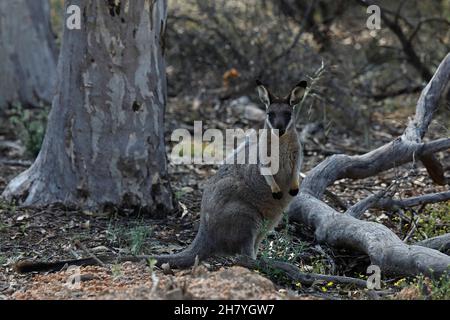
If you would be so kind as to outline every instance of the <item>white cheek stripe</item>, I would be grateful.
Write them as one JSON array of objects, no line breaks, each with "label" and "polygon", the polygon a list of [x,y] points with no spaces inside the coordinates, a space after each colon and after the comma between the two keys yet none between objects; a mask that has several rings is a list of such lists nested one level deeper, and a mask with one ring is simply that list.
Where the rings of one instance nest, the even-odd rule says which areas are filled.
[{"label": "white cheek stripe", "polygon": [[288,131],[292,125],[293,123],[293,118],[291,115],[291,118],[286,128],[286,131]]},{"label": "white cheek stripe", "polygon": [[268,126],[271,130],[270,129],[271,134],[276,135],[274,131],[274,129],[270,122],[268,118],[266,118],[266,122]]}]

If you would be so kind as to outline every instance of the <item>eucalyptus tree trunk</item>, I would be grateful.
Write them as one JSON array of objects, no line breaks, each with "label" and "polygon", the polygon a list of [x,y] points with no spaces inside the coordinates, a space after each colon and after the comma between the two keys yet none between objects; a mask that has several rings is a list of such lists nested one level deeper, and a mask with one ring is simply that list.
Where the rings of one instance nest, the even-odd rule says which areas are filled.
[{"label": "eucalyptus tree trunk", "polygon": [[52,29],[50,23],[50,9],[48,0],[2,0],[0,4],[0,109],[15,103],[37,106],[41,103],[51,103],[53,97],[56,79],[56,61],[57,57]]},{"label": "eucalyptus tree trunk", "polygon": [[49,118],[49,122],[42,148],[34,164],[27,170],[10,182],[3,194],[6,199],[16,199],[24,205],[44,205],[55,203],[98,209],[108,206],[133,209],[145,212],[164,214],[172,210],[174,206],[168,177],[163,130],[163,118],[166,101],[166,83],[163,50],[167,5],[166,0],[142,0],[102,1],[78,0],[65,3],[79,6],[82,17],[81,30],[70,30],[65,27],[58,67],[60,81]]}]

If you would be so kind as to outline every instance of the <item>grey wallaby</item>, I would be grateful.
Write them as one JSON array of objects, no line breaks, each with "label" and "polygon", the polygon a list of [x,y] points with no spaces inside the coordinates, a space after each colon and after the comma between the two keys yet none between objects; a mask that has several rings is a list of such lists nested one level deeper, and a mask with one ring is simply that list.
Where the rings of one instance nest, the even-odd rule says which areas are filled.
[{"label": "grey wallaby", "polygon": [[302,148],[298,138],[295,126],[296,122],[294,107],[301,101],[307,85],[306,81],[302,81],[294,87],[286,97],[278,97],[272,94],[261,82],[257,81],[257,87],[260,99],[265,106],[267,114],[264,127],[267,137],[277,136],[279,147],[279,165],[276,173],[262,175],[260,164],[226,164],[221,166],[218,171],[208,182],[204,190],[202,199],[199,230],[193,242],[182,252],[170,255],[118,257],[104,256],[83,259],[54,262],[43,262],[21,261],[16,264],[16,270],[20,272],[43,271],[56,271],[68,265],[97,265],[99,261],[104,262],[140,261],[152,258],[157,260],[157,266],[166,263],[175,268],[185,268],[193,265],[197,257],[202,260],[211,256],[240,255],[256,258],[258,248],[266,233],[277,225],[290,201],[298,192],[299,188],[300,168],[302,160]]}]

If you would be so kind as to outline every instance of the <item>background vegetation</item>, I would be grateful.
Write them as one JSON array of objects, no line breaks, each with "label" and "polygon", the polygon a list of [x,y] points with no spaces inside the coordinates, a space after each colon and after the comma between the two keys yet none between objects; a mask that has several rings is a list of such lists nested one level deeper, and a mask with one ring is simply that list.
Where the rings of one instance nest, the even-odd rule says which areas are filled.
[{"label": "background vegetation", "polygon": [[[357,0],[244,0],[170,0],[166,36],[166,54],[169,102],[166,130],[182,125],[190,128],[193,119],[209,119],[208,124],[221,128],[238,124],[249,127],[258,125],[258,121],[248,120],[236,107],[238,98],[249,97],[246,101],[255,102],[254,79],[261,79],[276,91],[286,92],[299,80],[306,79],[313,83],[312,90],[304,104],[298,128],[305,142],[307,159],[305,171],[325,156],[343,151],[353,153],[364,152],[396,137],[413,111],[419,94],[441,60],[450,50],[450,2],[445,0],[425,1],[376,1],[383,12],[380,31],[366,28],[367,5]],[[190,235],[182,229],[194,229],[197,217],[202,180],[214,172],[215,168],[188,168],[177,173],[172,167],[174,191],[183,211],[182,226],[174,222],[169,228],[179,228],[172,233],[165,228],[155,229],[142,217],[130,219],[100,217],[103,222],[93,231],[104,232],[104,239],[96,239],[98,245],[106,243],[118,252],[140,254],[156,246],[167,247],[167,243],[159,243],[158,232],[171,235],[180,244],[185,244]],[[364,275],[364,258],[341,252],[337,254],[314,243],[314,238],[299,239],[296,235],[297,226],[283,224],[265,240],[261,249],[261,256],[296,263],[304,271],[335,274]],[[421,240],[450,232],[450,203],[425,206],[404,212],[400,210],[386,214],[375,212],[368,219],[386,224],[407,242]],[[30,160],[37,156],[45,132],[46,118],[50,105],[31,109],[16,105],[6,111],[7,116],[1,119],[0,136],[18,143],[6,156],[15,160]],[[400,177],[400,183],[406,191],[403,195],[413,195],[420,190],[430,190],[429,182],[416,167],[397,172],[390,172],[380,180],[368,180],[363,187],[346,180],[332,189],[345,199],[361,198],[365,195],[355,190],[361,188],[368,193],[375,192],[374,184],[384,188],[389,180]],[[449,279],[432,280],[422,277],[407,279],[385,279],[385,285],[403,294],[400,298],[449,299]],[[17,211],[13,205],[0,202],[0,214],[23,217],[10,225],[0,219],[0,237],[11,238],[30,233],[35,226],[28,222],[29,211]],[[450,124],[450,89],[441,100],[439,115],[433,124],[433,135],[448,136]],[[50,0],[52,7],[52,23],[58,45],[61,41],[63,0]],[[83,229],[82,240],[90,240],[91,227],[85,223],[96,220],[95,213],[84,212],[72,222],[67,218],[67,226],[71,223]],[[331,290],[342,298],[343,288],[331,283],[306,291],[325,294]],[[301,291],[297,284],[275,276],[279,285]],[[0,191],[13,173],[5,171],[0,178]],[[0,250],[0,264],[6,264],[11,257]],[[442,155],[445,170],[450,167],[448,155]],[[70,228],[55,232],[64,235]],[[189,210],[191,221],[184,218]]]}]

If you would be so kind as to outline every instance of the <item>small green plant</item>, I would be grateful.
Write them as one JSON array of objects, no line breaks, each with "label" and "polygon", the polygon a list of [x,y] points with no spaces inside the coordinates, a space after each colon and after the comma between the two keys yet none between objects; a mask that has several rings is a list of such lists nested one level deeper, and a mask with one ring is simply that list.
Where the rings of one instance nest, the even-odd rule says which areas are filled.
[{"label": "small green plant", "polygon": [[[303,243],[295,242],[289,231],[288,216],[284,213],[285,227],[280,231],[270,232],[270,222],[265,220],[260,228],[261,232],[264,234],[264,238],[260,246],[259,254],[262,260],[275,260],[293,263],[295,262],[302,251],[303,251],[304,247]],[[258,269],[270,278],[284,283],[290,281],[286,276],[284,272],[269,265],[261,265]]]},{"label": "small green plant", "polygon": [[[450,203],[442,203],[440,204],[430,205],[426,207],[420,215],[417,221],[417,229],[414,235],[413,239],[416,241],[424,240],[424,239],[433,237],[445,234],[450,232]],[[407,228],[411,227],[408,224]]]},{"label": "small green plant", "polygon": [[121,277],[122,275],[122,268],[120,264],[114,264],[113,266],[112,264],[111,270],[113,278],[115,278],[116,279]]},{"label": "small green plant", "polygon": [[123,226],[119,226],[115,223],[110,222],[109,226],[106,232],[106,236],[108,241],[119,247],[123,248],[127,248],[133,255],[138,255],[143,253],[145,241],[147,240],[151,233],[152,229],[148,226],[143,225],[139,223],[134,223],[128,227]]},{"label": "small green plant", "polygon": [[150,273],[153,274],[157,261],[157,260],[153,258],[149,258],[147,262],[148,262],[149,268]]},{"label": "small green plant", "polygon": [[15,201],[9,202],[2,200],[0,200],[0,214],[7,213],[14,215],[16,213],[17,207]]},{"label": "small green plant", "polygon": [[175,193],[175,197],[178,201],[179,200],[187,193],[183,190],[176,190]]},{"label": "small green plant", "polygon": [[24,145],[29,156],[36,157],[40,150],[44,138],[47,121],[48,112],[47,108],[36,109],[32,111],[24,108],[20,105],[16,105],[13,109],[13,114],[10,118],[10,121],[17,133],[19,138]]},{"label": "small green plant", "polygon": [[323,274],[328,273],[328,267],[320,257],[319,257],[311,262],[312,268],[312,272],[315,273]]},{"label": "small green plant", "polygon": [[131,241],[130,249],[132,253],[132,254],[137,255],[142,253],[145,241],[150,234],[151,229],[147,226],[137,226],[133,228],[132,228],[129,233],[130,243]]},{"label": "small green plant", "polygon": [[114,223],[112,218],[111,220],[106,231],[106,238],[108,242],[115,245],[116,246],[121,247],[122,245],[123,235],[123,231],[121,227],[117,226],[115,222]]},{"label": "small green plant", "polygon": [[[285,226],[282,230],[278,232],[274,232],[273,235],[265,237],[262,243],[261,250],[260,254],[262,258],[270,259],[274,259],[287,262],[292,262],[296,261],[300,254],[304,251],[305,245],[301,242],[296,242],[289,232],[288,216],[284,213],[283,219],[285,220],[284,224]],[[268,223],[265,221],[261,229],[267,236],[268,230]]]},{"label": "small green plant", "polygon": [[450,276],[448,275],[444,275],[437,279],[431,279],[423,276],[419,276],[415,279],[413,283],[419,290],[422,299],[441,300],[450,300]]}]

